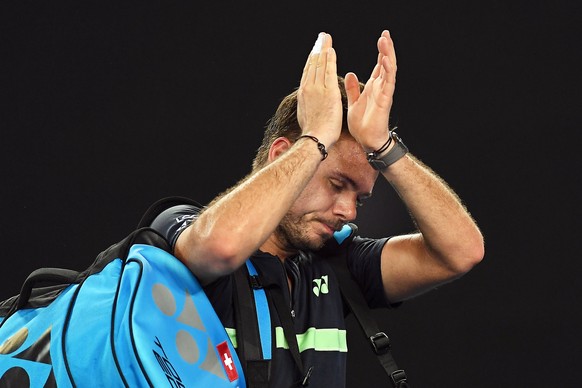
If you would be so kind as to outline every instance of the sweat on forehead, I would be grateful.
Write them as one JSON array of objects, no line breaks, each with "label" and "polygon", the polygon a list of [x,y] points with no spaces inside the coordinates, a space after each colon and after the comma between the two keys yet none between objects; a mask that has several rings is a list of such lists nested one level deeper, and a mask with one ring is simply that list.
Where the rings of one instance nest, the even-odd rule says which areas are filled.
[{"label": "sweat on forehead", "polygon": [[[335,164],[332,170],[342,175],[350,176],[354,179],[366,185],[372,185],[379,173],[371,167],[367,160],[366,154],[360,144],[354,138],[349,135],[342,135],[330,151],[330,162]],[[321,163],[326,163],[326,161]]]},{"label": "sweat on forehead", "polygon": [[343,158],[353,158],[366,157],[365,152],[359,143],[347,132],[342,132],[339,139],[333,147]]}]

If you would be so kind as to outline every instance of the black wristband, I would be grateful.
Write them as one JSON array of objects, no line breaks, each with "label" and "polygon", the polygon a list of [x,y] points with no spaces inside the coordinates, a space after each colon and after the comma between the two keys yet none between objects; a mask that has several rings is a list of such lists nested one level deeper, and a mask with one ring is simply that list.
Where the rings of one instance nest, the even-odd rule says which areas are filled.
[{"label": "black wristband", "polygon": [[392,130],[389,132],[390,136],[390,140],[386,143],[389,145],[392,139],[395,143],[393,147],[384,157],[379,157],[379,154],[387,148],[386,145],[382,146],[379,150],[371,152],[367,154],[367,159],[370,164],[374,169],[382,171],[398,160],[402,158],[409,151],[395,131]]},{"label": "black wristband", "polygon": [[322,155],[322,161],[326,159],[328,155],[325,145],[318,141],[320,140],[314,136],[308,135],[300,135],[297,140],[301,139],[302,138],[308,138],[316,142],[317,143],[317,147]]},{"label": "black wristband", "polygon": [[389,137],[385,144],[383,145],[378,149],[372,152],[375,153],[377,155],[379,155],[387,149],[391,144],[393,140],[392,133],[392,131],[389,131]]}]

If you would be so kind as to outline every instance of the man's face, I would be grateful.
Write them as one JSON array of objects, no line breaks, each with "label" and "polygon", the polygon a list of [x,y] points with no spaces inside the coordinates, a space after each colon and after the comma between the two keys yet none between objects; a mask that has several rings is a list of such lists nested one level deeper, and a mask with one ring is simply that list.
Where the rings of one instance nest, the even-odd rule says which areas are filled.
[{"label": "man's face", "polygon": [[308,184],[279,225],[275,233],[283,247],[294,249],[302,249],[317,250],[338,230],[346,223],[355,219],[357,212],[356,208],[358,203],[371,195],[376,178],[378,174],[367,162],[365,153],[359,144],[350,136],[342,135],[336,144],[330,149],[328,158],[323,161]]}]

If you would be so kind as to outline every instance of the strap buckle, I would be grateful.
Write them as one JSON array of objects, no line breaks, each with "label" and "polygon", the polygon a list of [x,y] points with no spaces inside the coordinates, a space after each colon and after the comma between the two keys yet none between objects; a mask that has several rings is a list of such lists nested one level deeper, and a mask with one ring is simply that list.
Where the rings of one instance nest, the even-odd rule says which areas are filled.
[{"label": "strap buckle", "polygon": [[383,332],[379,332],[369,337],[369,339],[376,354],[383,354],[387,352],[391,347],[390,338]]},{"label": "strap buckle", "polygon": [[390,376],[392,382],[395,388],[407,388],[408,386],[407,382],[407,378],[404,370],[395,370]]},{"label": "strap buckle", "polygon": [[255,290],[262,289],[263,287],[258,276],[259,275],[250,275],[249,278],[250,285],[253,290]]}]

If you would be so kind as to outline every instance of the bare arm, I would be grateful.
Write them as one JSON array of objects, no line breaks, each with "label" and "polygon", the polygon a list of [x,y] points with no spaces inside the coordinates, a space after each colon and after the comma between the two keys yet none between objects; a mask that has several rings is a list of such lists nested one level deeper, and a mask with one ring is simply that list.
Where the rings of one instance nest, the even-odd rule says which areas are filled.
[{"label": "bare arm", "polygon": [[[461,276],[481,260],[484,254],[483,238],[477,226],[455,193],[432,170],[408,154],[384,170],[382,174],[396,190],[409,210],[420,233],[395,237],[389,240],[382,251],[382,274],[385,291],[390,301],[395,302],[406,299]],[[367,152],[377,149],[388,140],[388,122],[396,78],[396,57],[393,43],[388,31],[384,31],[378,41],[378,61],[361,95],[358,86],[358,81],[354,73],[346,74],[346,87],[349,102],[348,119],[351,133]],[[385,154],[391,150],[392,146],[383,153]]]},{"label": "bare arm", "polygon": [[389,240],[382,251],[382,273],[385,290],[389,300],[398,301],[412,297],[461,276],[467,272],[483,258],[484,252],[483,238],[477,226],[455,193],[431,170],[411,155],[407,155],[386,169],[383,174],[399,194],[410,212],[420,233],[395,237]]},{"label": "bare arm", "polygon": [[[302,139],[293,145],[285,137],[275,140],[269,154],[270,164],[253,174],[231,192],[212,204],[196,221],[181,234],[176,243],[175,255],[188,266],[201,282],[206,283],[235,270],[268,239],[300,193],[312,177],[323,157],[311,139]],[[330,36],[322,33],[309,56],[304,69],[298,94],[298,120],[304,134],[315,136],[330,149],[340,135],[342,115],[341,98],[337,82],[336,59]]]}]

